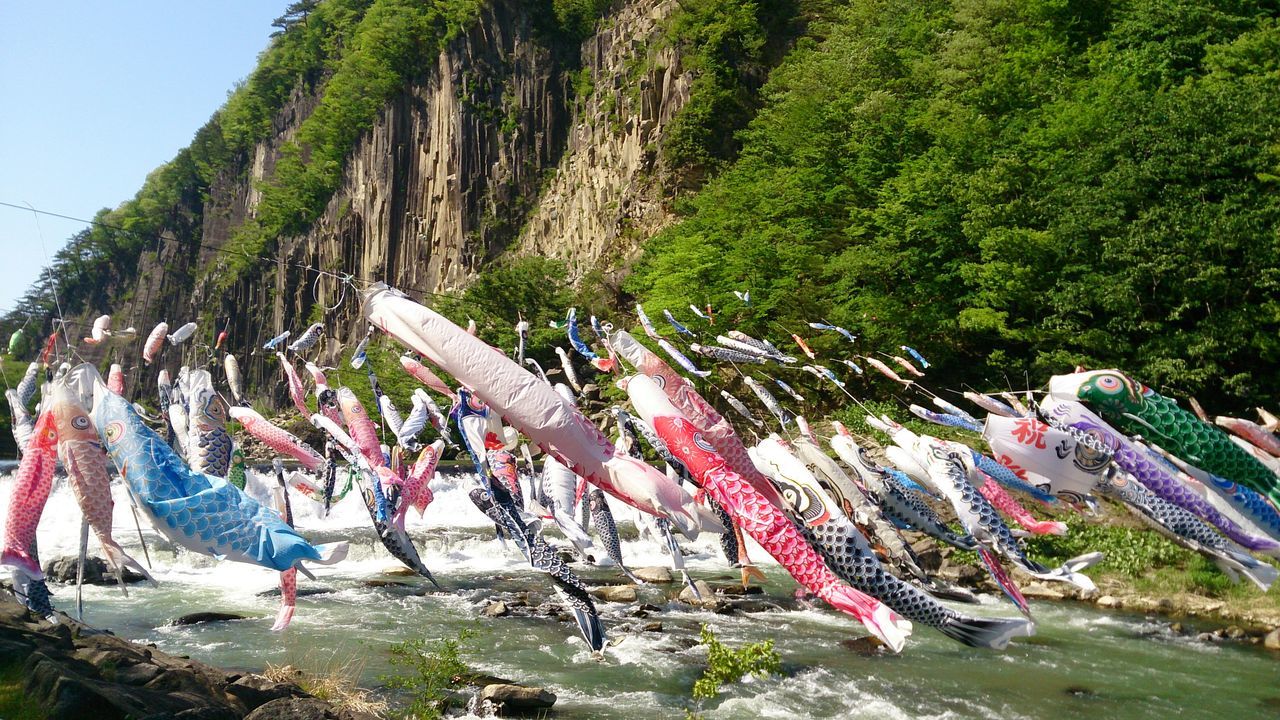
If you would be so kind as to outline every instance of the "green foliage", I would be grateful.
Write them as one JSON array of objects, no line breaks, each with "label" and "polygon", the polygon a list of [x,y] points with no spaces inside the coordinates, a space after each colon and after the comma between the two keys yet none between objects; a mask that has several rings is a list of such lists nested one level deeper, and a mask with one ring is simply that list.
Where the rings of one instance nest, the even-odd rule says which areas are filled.
[{"label": "green foliage", "polygon": [[1025,547],[1031,557],[1051,566],[1057,566],[1066,560],[1091,551],[1102,551],[1106,557],[1096,566],[1098,570],[1115,572],[1130,578],[1138,578],[1149,572],[1160,568],[1185,566],[1199,557],[1146,527],[1127,527],[1110,524],[1090,523],[1073,514],[1067,518],[1068,532],[1066,536],[1033,536],[1025,539]]},{"label": "green foliage", "polygon": [[746,675],[766,676],[781,673],[781,660],[771,640],[760,643],[753,643],[736,650],[721,644],[709,626],[703,625],[700,634],[700,641],[708,647],[708,666],[699,680],[695,682],[692,692],[693,698],[706,699],[716,697],[722,685],[738,681]]},{"label": "green foliage", "polygon": [[585,67],[578,70],[573,76],[573,81],[572,85],[574,98],[582,100],[589,98],[594,91],[594,82],[590,68]]},{"label": "green foliage", "polygon": [[475,636],[475,632],[464,628],[455,639],[441,639],[432,641],[422,638],[404,641],[390,645],[391,665],[405,669],[406,674],[383,676],[382,680],[390,688],[407,691],[411,694],[412,701],[403,717],[421,720],[432,720],[443,717],[451,689],[468,670],[460,655],[460,649],[465,642]]},{"label": "green foliage", "polygon": [[[328,373],[334,387],[347,387],[351,389],[376,425],[381,429],[380,413],[367,375],[371,370],[378,379],[379,386],[403,416],[408,413],[412,405],[411,398],[413,391],[423,386],[405,371],[398,360],[405,349],[401,345],[380,333],[376,333],[366,348],[367,361],[364,367],[357,369],[351,367],[349,355],[343,356],[335,369]],[[389,445],[394,445],[394,438],[387,427],[385,439]],[[438,403],[443,401],[437,396]]]},{"label": "green foliage", "polygon": [[7,660],[0,668],[0,718],[7,720],[43,720],[49,716],[44,707],[27,695],[24,689],[27,677],[23,670],[23,659],[14,657]]},{"label": "green foliage", "polygon": [[556,22],[563,33],[572,41],[579,42],[587,37],[593,32],[597,19],[607,11],[612,4],[612,0],[552,0],[551,5]]},{"label": "green foliage", "polygon": [[792,24],[800,10],[798,2],[756,2],[752,0],[684,0],[670,21],[666,40],[678,48],[685,67],[695,73],[688,100],[667,130],[661,149],[665,162],[674,169],[695,175],[711,172],[735,154],[738,147],[734,133],[745,126],[758,105],[756,95],[766,63],[766,52],[770,44],[789,38],[794,29]]},{"label": "green foliage", "polygon": [[[737,682],[747,675],[763,677],[781,673],[781,660],[772,640],[749,644],[739,649],[732,649],[721,643],[709,626],[703,624],[700,633],[700,642],[708,647],[707,667],[700,678],[693,685],[692,696],[700,708],[703,701],[715,698],[723,685]],[[696,713],[686,711],[688,717],[697,717]]]},{"label": "green foliage", "polygon": [[[714,303],[733,327],[777,341],[820,318],[860,334],[859,348],[832,334],[806,335],[817,352],[842,358],[908,343],[931,359],[935,387],[1023,385],[1075,366],[1121,366],[1148,384],[1174,394],[1214,392],[1233,411],[1280,395],[1274,360],[1280,350],[1280,133],[1271,109],[1280,93],[1280,31],[1274,6],[1256,3],[1140,0],[1070,4],[1058,2],[860,0],[829,11],[773,72],[760,94],[765,104],[736,139],[742,146],[736,161],[692,199],[676,206],[685,219],[651,241],[625,289],[657,308]],[[741,27],[727,2],[714,27]],[[753,306],[741,307],[729,293],[750,288]],[[885,379],[869,376],[861,380],[897,392]],[[738,33],[748,54],[755,41]]]},{"label": "green foliage", "polygon": [[360,17],[351,12],[340,15],[348,23],[323,37],[328,42],[349,37],[324,64],[333,73],[324,83],[319,104],[299,128],[297,138],[283,145],[272,177],[260,186],[262,194],[256,215],[237,229],[228,247],[233,253],[227,261],[227,273],[217,276],[224,287],[234,282],[279,236],[303,233],[322,212],[342,179],[346,156],[361,134],[369,128],[384,104],[430,64],[438,52],[478,12],[479,0],[438,0],[426,4],[409,0],[375,0]]},{"label": "green foliage", "polygon": [[[563,321],[568,308],[576,303],[574,293],[567,280],[567,269],[563,262],[535,256],[506,258],[480,274],[460,295],[435,297],[430,303],[434,309],[465,328],[469,319],[476,322],[479,337],[498,348],[508,350],[515,347],[517,340],[515,326],[522,315],[530,326],[525,356],[534,358],[546,367],[547,363],[558,363],[553,347],[568,345],[565,330],[550,328],[550,321]],[[580,327],[584,326],[591,308],[579,306]]]}]

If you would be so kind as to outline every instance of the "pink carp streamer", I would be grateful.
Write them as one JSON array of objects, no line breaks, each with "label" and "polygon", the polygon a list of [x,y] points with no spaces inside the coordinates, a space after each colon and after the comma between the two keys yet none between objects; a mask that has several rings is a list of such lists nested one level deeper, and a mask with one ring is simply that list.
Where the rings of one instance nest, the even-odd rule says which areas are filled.
[{"label": "pink carp streamer", "polygon": [[1023,507],[1000,485],[993,479],[983,474],[986,480],[977,490],[997,509],[1012,519],[1029,532],[1038,535],[1065,535],[1068,531],[1065,523],[1055,521],[1039,520]]},{"label": "pink carp streamer", "polygon": [[247,432],[276,452],[294,459],[309,470],[315,472],[325,467],[327,461],[307,444],[292,434],[268,421],[250,407],[232,407],[229,411],[230,416],[242,425]]},{"label": "pink carp streamer", "polygon": [[54,414],[51,410],[44,410],[37,419],[33,433],[18,469],[11,493],[8,515],[6,519],[3,548],[0,552],[0,564],[17,568],[32,580],[40,580],[44,578],[36,553],[36,529],[51,491],[54,472],[57,460],[56,455],[57,435]]},{"label": "pink carp streamer", "polygon": [[85,518],[94,531],[108,563],[116,573],[123,590],[122,572],[125,567],[138,572],[154,584],[154,579],[138,562],[128,555],[114,539],[111,532],[114,504],[110,487],[112,474],[109,469],[109,460],[86,410],[65,384],[58,383],[53,386],[51,411],[54,417],[57,436],[57,454],[67,472],[70,484]]},{"label": "pink carp streamer", "polygon": [[306,392],[302,381],[291,361],[282,353],[277,351],[276,355],[280,362],[282,367],[289,395],[295,406],[304,417],[310,417],[311,411],[306,404]]},{"label": "pink carp streamer", "polygon": [[143,356],[145,364],[149,365],[154,359],[157,353],[162,347],[165,339],[168,333],[168,326],[166,322],[160,322],[152,331],[144,343],[143,350]]},{"label": "pink carp streamer", "polygon": [[360,402],[349,388],[343,387],[336,391],[341,414],[350,436],[355,442],[361,453],[374,468],[386,466],[386,459],[381,449],[375,426]]},{"label": "pink carp streamer", "polygon": [[891,380],[902,384],[908,387],[915,381],[903,378],[881,361],[875,358],[863,356],[864,360],[883,375]]},{"label": "pink carp streamer", "polygon": [[622,357],[642,374],[655,380],[669,399],[682,414],[697,426],[734,470],[751,484],[758,493],[779,509],[787,506],[773,485],[753,464],[745,447],[727,420],[716,411],[713,406],[698,394],[690,382],[623,330],[611,337],[611,342]]},{"label": "pink carp streamer", "polygon": [[456,393],[442,380],[428,369],[420,362],[405,354],[400,359],[401,366],[410,375],[429,388],[438,392],[452,400],[456,399]]},{"label": "pink carp streamer", "polygon": [[895,355],[890,358],[910,374],[916,377],[924,377],[925,375],[909,361],[899,356]]},{"label": "pink carp streamer", "polygon": [[654,428],[676,458],[680,460],[708,493],[732,516],[738,525],[778,561],[800,584],[837,609],[858,619],[877,637],[895,652],[900,652],[911,629],[911,624],[879,601],[841,582],[830,570],[817,552],[812,549],[786,515],[758,493],[752,485],[731,469],[725,459],[715,453],[700,431],[673,406],[653,379],[642,375],[629,378],[627,391],[639,415]]},{"label": "pink carp streamer", "polygon": [[692,539],[703,531],[724,532],[717,518],[708,508],[698,506],[690,494],[655,468],[617,449],[597,427],[548,385],[482,341],[471,336],[449,320],[380,283],[364,293],[364,315],[373,324],[451,374],[462,385],[472,389],[481,400],[543,450],[598,487],[644,512],[667,518],[682,534]]},{"label": "pink carp streamer", "polygon": [[121,365],[114,363],[110,366],[108,377],[108,388],[113,392],[120,395],[124,395],[124,374]]},{"label": "pink carp streamer", "polygon": [[1269,454],[1276,457],[1280,457],[1280,438],[1257,423],[1242,419],[1223,416],[1219,416],[1214,420],[1217,425],[1240,437]]},{"label": "pink carp streamer", "polygon": [[276,619],[270,631],[275,632],[280,632],[286,629],[290,623],[296,611],[297,583],[297,568],[290,568],[280,573],[281,604]]},{"label": "pink carp streamer", "polygon": [[[271,632],[282,632],[288,627],[296,611],[297,583],[297,567],[290,567],[280,573],[281,604]],[[279,461],[276,461],[276,472],[280,483],[276,494],[277,508],[286,524],[292,528],[293,519],[290,505],[288,501],[287,490],[284,484]]]},{"label": "pink carp streamer", "polygon": [[422,515],[434,498],[433,494],[429,486],[445,445],[443,440],[437,440],[430,445],[426,446],[410,468],[402,485],[402,496],[404,500],[404,507],[413,507]]}]

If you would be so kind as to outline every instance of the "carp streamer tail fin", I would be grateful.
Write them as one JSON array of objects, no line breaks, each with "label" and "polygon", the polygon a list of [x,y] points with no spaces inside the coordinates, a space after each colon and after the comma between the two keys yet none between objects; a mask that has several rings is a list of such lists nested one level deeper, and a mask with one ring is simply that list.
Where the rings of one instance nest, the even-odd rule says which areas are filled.
[{"label": "carp streamer tail fin", "polygon": [[900,652],[912,630],[912,623],[901,617],[887,606],[874,601],[867,596],[850,587],[839,585],[830,585],[821,595],[822,599],[837,609],[859,619],[867,629],[895,653]]},{"label": "carp streamer tail fin", "polygon": [[999,650],[1004,650],[1014,637],[1028,637],[1034,635],[1035,625],[1033,621],[1023,618],[1001,619],[957,618],[953,621],[938,627],[939,631],[951,638],[971,647],[983,647]]}]

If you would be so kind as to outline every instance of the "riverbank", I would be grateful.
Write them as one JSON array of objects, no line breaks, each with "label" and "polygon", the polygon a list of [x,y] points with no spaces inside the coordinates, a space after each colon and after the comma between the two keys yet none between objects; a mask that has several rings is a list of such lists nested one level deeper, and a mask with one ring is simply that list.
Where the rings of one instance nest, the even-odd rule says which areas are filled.
[{"label": "riverbank", "polygon": [[[347,540],[352,548],[347,562],[317,569],[317,581],[300,581],[297,616],[286,634],[268,632],[277,611],[277,574],[240,563],[219,563],[178,549],[146,530],[159,587],[132,585],[127,598],[112,584],[85,587],[85,621],[175,657],[187,655],[231,674],[250,675],[289,665],[317,678],[343,668],[353,686],[368,688],[395,713],[408,706],[408,693],[388,687],[388,678],[413,673],[393,663],[392,647],[407,642],[453,640],[465,629],[477,633],[459,647],[458,657],[470,668],[548,690],[557,696],[553,714],[561,720],[679,716],[708,657],[696,638],[705,623],[731,648],[773,639],[786,669],[778,679],[734,685],[704,713],[711,718],[764,712],[815,717],[982,717],[1001,712],[1009,718],[1042,718],[1040,709],[1087,687],[1090,708],[1124,720],[1146,720],[1191,702],[1197,682],[1225,683],[1213,707],[1224,712],[1256,713],[1261,703],[1280,702],[1266,677],[1273,677],[1280,653],[1262,649],[1262,632],[1273,616],[1276,596],[1232,585],[1192,554],[1142,539],[1154,535],[1123,516],[1074,521],[1069,536],[1026,543],[1037,559],[1054,565],[1086,548],[1109,552],[1109,560],[1090,570],[1101,591],[1087,602],[1023,575],[1014,578],[1029,593],[1038,633],[998,653],[967,649],[920,625],[901,656],[871,647],[859,625],[815,601],[795,598],[796,583],[754,546],[749,549],[767,577],[751,595],[730,594],[738,572],[726,566],[713,537],[683,544],[690,575],[709,584],[718,602],[700,606],[680,601],[680,577],[655,569],[656,581],[630,588],[615,567],[572,566],[593,591],[609,641],[602,660],[590,655],[547,581],[511,547],[504,548],[483,516],[468,507],[463,484],[442,482],[424,518],[411,517],[409,531],[444,590],[402,572],[373,536],[364,506],[353,493],[337,504],[327,518],[316,518],[305,501],[294,506],[301,522],[316,541]],[[977,616],[1017,616],[1012,606],[990,590],[977,560],[912,538],[940,575],[984,591],[979,604],[953,606]],[[624,556],[630,567],[648,577],[646,567],[670,565],[659,544],[638,536],[628,510],[618,507]],[[51,576],[72,578],[72,564],[57,562],[79,544],[73,525],[50,524],[39,537]],[[125,498],[117,500],[122,540],[141,557]],[[75,498],[60,484],[50,499],[50,512],[70,512]],[[55,607],[73,608],[74,585],[53,583]],[[174,622],[184,615],[215,613],[238,618],[190,625]],[[992,673],[993,664],[1037,668],[1031,675]],[[1189,658],[1195,658],[1195,679],[1186,678]],[[1109,595],[1121,602],[1111,607],[1098,602]],[[562,543],[556,531],[548,530],[549,542]]]},{"label": "riverbank", "polygon": [[[1087,516],[1071,513],[1048,513],[1051,518],[1065,522],[1069,528],[1066,536],[1041,536],[1026,539],[1027,554],[1051,568],[1085,552],[1102,551],[1105,559],[1085,572],[1097,585],[1097,592],[1086,593],[1066,583],[1046,583],[1018,573],[1015,578],[1028,600],[1088,603],[1106,610],[1121,610],[1157,616],[1177,625],[1188,619],[1213,627],[1197,634],[1261,644],[1269,634],[1276,649],[1280,649],[1280,585],[1266,592],[1243,579],[1237,584],[1205,558],[1170,541],[1109,500],[1102,500],[1095,515]],[[927,542],[920,546],[926,559],[935,555],[942,560],[925,569],[937,571],[945,579],[988,592],[999,591],[979,567],[975,556]]]},{"label": "riverbank", "polygon": [[184,656],[165,653],[152,644],[133,643],[60,614],[51,623],[28,611],[6,594],[0,598],[0,716],[8,720],[36,720],[40,718],[87,718],[109,720],[129,718],[203,720],[281,720],[304,717],[319,720],[376,720],[376,715],[342,708],[308,694],[297,684],[273,681],[259,674],[228,672]]}]

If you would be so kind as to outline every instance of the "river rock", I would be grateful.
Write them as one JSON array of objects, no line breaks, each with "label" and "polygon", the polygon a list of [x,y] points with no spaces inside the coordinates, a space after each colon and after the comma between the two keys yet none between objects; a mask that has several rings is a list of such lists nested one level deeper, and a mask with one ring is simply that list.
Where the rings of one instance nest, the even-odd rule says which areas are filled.
[{"label": "river rock", "polygon": [[[78,556],[62,556],[51,560],[45,564],[44,571],[49,582],[68,583],[76,583]],[[113,585],[117,583],[116,576],[103,559],[98,557],[86,557],[83,582],[92,585]],[[128,568],[123,568],[123,578],[125,583],[135,583],[145,579],[142,575]]]},{"label": "river rock", "polygon": [[[296,596],[300,598],[324,594],[330,594],[336,591],[332,588],[326,587],[301,587],[296,589]],[[279,586],[255,593],[257,597],[270,598],[279,598],[281,593]]]},{"label": "river rock", "polygon": [[651,622],[646,624],[642,628],[642,632],[663,632],[663,624],[660,622]]},{"label": "river rock", "polygon": [[722,595],[735,596],[743,596],[748,595],[763,594],[764,591],[762,587],[757,585],[749,585],[745,587],[740,584],[719,585],[713,587],[714,591]]},{"label": "river rock", "polygon": [[510,610],[506,603],[502,601],[496,601],[488,604],[481,613],[487,617],[502,617],[510,614]]},{"label": "river rock", "polygon": [[1045,583],[1035,582],[1028,584],[1021,589],[1023,595],[1028,598],[1033,599],[1056,600],[1064,599],[1067,596],[1062,591]]},{"label": "river rock", "polygon": [[329,704],[315,698],[281,698],[265,703],[247,715],[243,720],[339,720],[342,716]]},{"label": "river rock", "polygon": [[972,585],[985,579],[986,575],[984,570],[974,565],[956,565],[945,561],[937,573],[940,578],[964,585]]},{"label": "river rock", "polygon": [[1239,640],[1245,638],[1247,635],[1243,629],[1237,626],[1233,625],[1226,628],[1224,632],[1225,637],[1235,640]]},{"label": "river rock", "polygon": [[259,675],[244,675],[226,687],[226,693],[240,700],[251,711],[267,703],[284,698],[296,698],[309,696],[298,686],[291,683],[278,683]]},{"label": "river rock", "polygon": [[413,588],[414,586],[408,583],[398,581],[379,579],[368,579],[360,581],[360,585],[367,588],[381,589],[386,588]]},{"label": "river rock", "polygon": [[715,597],[714,592],[710,585],[702,580],[696,580],[693,585],[701,596],[700,600],[689,586],[684,587],[678,596],[678,600],[689,604],[698,605],[702,605],[715,602]]},{"label": "river rock", "polygon": [[632,569],[633,574],[639,579],[647,583],[660,584],[669,584],[675,581],[673,575],[669,568],[658,566],[652,567],[644,567]]},{"label": "river rock", "polygon": [[184,615],[168,623],[169,626],[184,626],[210,622],[215,622],[246,619],[247,616],[235,613],[215,612],[197,612]]},{"label": "river rock", "polygon": [[525,687],[512,684],[490,684],[482,689],[480,696],[481,702],[486,702],[493,706],[499,715],[519,714],[530,711],[542,710],[553,706],[557,699],[556,695],[544,689],[536,687]]},{"label": "river rock", "polygon": [[1263,646],[1270,650],[1280,651],[1280,628],[1276,628],[1268,633],[1263,640]]},{"label": "river rock", "polygon": [[623,602],[627,603],[636,601],[637,597],[637,592],[635,586],[629,585],[618,585],[616,586],[607,586],[596,588],[590,591],[592,595],[608,602]]},{"label": "river rock", "polygon": [[873,636],[861,636],[863,637],[849,638],[840,641],[840,645],[845,648],[854,652],[859,655],[868,656],[877,655],[882,653],[886,647],[882,641],[878,638]]},{"label": "river rock", "polygon": [[944,559],[942,554],[936,545],[929,543],[925,549],[916,551],[916,556],[919,567],[927,572],[931,573],[935,572],[942,567]]},{"label": "river rock", "polygon": [[1123,602],[1117,597],[1110,595],[1103,595],[1096,600],[1096,603],[1099,607],[1116,609],[1123,607]]},{"label": "river rock", "polygon": [[[150,645],[135,644],[60,615],[53,626],[30,613],[11,598],[0,597],[0,657],[14,658],[21,662],[21,692],[41,708],[40,717],[109,720],[127,717],[184,720],[242,720],[253,708],[276,702],[293,700],[304,692],[292,685],[278,685],[263,678],[229,673],[187,658],[168,655]],[[375,720],[370,716],[338,711],[322,701],[311,699],[310,714],[259,714],[257,718],[334,718],[338,720]]]}]

